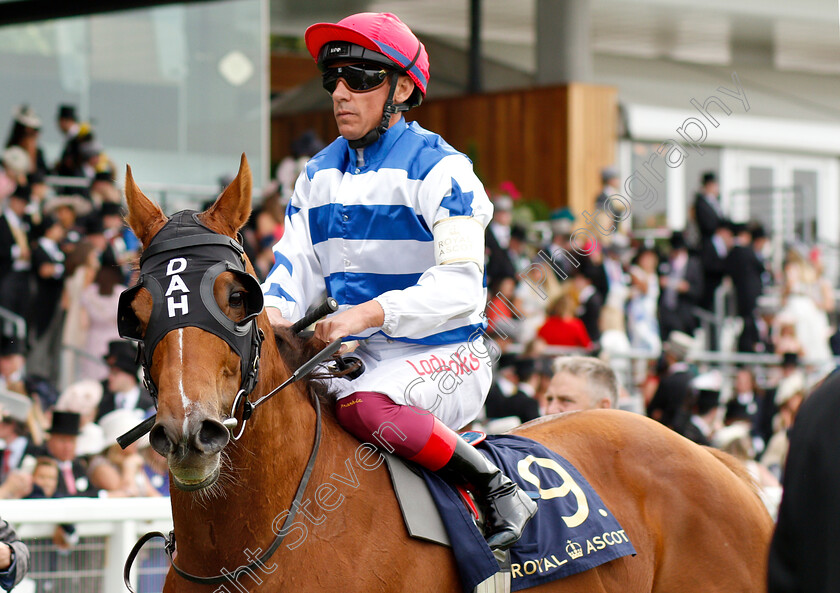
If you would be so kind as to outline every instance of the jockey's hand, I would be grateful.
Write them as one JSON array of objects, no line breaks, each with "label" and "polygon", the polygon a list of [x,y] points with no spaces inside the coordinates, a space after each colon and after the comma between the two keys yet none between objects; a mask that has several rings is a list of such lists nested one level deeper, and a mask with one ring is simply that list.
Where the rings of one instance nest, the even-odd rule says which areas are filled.
[{"label": "jockey's hand", "polygon": [[[326,343],[330,343],[334,341],[352,335],[357,335],[370,328],[383,326],[384,320],[384,312],[381,306],[377,301],[371,300],[320,321],[316,324],[314,336]],[[343,344],[338,353],[345,353],[350,347]]]},{"label": "jockey's hand", "polygon": [[284,318],[280,310],[275,307],[265,307],[273,331],[276,332],[280,329],[286,329],[292,327],[292,322]]}]

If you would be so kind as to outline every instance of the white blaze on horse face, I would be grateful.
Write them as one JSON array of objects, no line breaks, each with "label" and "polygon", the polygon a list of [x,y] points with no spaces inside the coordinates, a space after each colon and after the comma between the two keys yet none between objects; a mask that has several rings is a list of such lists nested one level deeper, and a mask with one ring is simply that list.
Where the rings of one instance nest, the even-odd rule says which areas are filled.
[{"label": "white blaze on horse face", "polygon": [[189,411],[192,405],[192,401],[186,395],[184,387],[184,378],[183,371],[184,367],[183,346],[183,334],[184,328],[176,329],[178,337],[178,363],[176,366],[178,377],[177,385],[181,399],[184,412],[184,418],[182,430],[184,435],[188,437],[188,421]]}]

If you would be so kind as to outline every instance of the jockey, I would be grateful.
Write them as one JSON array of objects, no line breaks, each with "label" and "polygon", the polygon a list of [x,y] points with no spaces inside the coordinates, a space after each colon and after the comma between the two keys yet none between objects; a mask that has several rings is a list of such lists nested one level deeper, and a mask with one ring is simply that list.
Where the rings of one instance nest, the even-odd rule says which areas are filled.
[{"label": "jockey", "polygon": [[355,379],[337,378],[330,383],[337,395],[336,414],[343,427],[361,440],[379,444],[455,482],[470,484],[485,507],[489,547],[503,549],[515,543],[537,505],[494,465],[453,431],[472,421],[479,412],[491,384],[490,358],[482,340],[486,288],[483,283],[484,231],[493,213],[491,204],[468,159],[435,134],[405,120],[400,113],[421,104],[429,78],[429,59],[425,48],[408,27],[392,14],[362,12],[336,23],[319,23],[307,28],[304,41],[322,73],[323,87],[330,93],[340,137],[312,158],[298,178],[286,214],[285,234],[274,247],[275,264],[263,285],[266,309],[274,327],[287,327],[328,294],[338,300],[340,311],[316,324],[315,336],[328,343],[340,339],[359,341],[354,353],[364,364],[365,371]]}]

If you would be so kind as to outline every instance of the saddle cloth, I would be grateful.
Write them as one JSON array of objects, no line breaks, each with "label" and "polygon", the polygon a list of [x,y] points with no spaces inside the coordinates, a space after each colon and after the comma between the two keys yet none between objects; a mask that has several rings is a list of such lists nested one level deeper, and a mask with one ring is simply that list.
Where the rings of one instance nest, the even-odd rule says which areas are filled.
[{"label": "saddle cloth", "polygon": [[[478,446],[489,459],[534,497],[538,496],[539,512],[527,525],[520,540],[509,550],[511,590],[517,591],[581,572],[622,556],[636,554],[628,536],[591,486],[574,466],[559,455],[530,439],[508,435],[491,435]],[[400,469],[392,456],[387,456],[389,467],[408,530],[412,536],[451,546],[458,566],[463,589],[467,593],[472,592],[477,585],[493,577],[500,569],[499,563],[492,553],[457,491],[434,473],[412,465],[428,488],[419,487],[420,477],[404,467]],[[430,496],[435,505],[428,504]]]}]

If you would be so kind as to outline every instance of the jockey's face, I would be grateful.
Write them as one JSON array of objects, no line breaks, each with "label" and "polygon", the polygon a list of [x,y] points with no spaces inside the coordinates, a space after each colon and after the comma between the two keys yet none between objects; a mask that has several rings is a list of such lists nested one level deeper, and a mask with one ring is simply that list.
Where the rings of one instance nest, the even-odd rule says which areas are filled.
[{"label": "jockey's face", "polygon": [[[356,140],[361,138],[380,123],[383,113],[383,109],[390,90],[389,78],[379,86],[373,89],[361,92],[352,90],[343,79],[339,78],[335,89],[332,94],[333,108],[339,132],[346,140]],[[404,102],[410,95],[413,89],[413,83],[408,76],[401,75],[398,80],[394,103]],[[389,127],[399,119],[399,115],[393,115]],[[340,63],[333,66],[347,65],[350,63]]]}]

